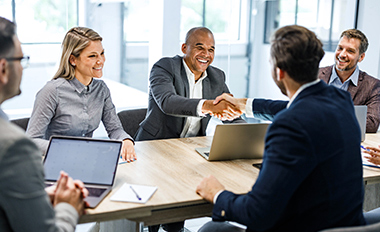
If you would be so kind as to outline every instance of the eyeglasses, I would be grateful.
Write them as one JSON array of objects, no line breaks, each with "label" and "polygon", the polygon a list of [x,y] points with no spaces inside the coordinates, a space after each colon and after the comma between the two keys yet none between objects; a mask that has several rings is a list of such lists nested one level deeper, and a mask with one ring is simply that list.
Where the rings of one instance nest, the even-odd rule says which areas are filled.
[{"label": "eyeglasses", "polygon": [[25,56],[23,57],[18,57],[4,58],[8,61],[20,61],[21,64],[24,69],[28,67],[29,66],[29,62],[30,56]]}]

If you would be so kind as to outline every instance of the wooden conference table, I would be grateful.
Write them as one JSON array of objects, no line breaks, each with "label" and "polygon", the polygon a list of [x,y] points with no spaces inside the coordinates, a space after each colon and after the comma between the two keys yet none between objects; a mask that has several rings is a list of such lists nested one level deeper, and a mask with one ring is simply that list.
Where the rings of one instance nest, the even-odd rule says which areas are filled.
[{"label": "wooden conference table", "polygon": [[[80,217],[80,223],[124,219],[143,223],[149,225],[173,222],[197,217],[210,216],[212,212],[212,206],[195,193],[196,187],[203,178],[211,174],[217,177],[226,188],[236,193],[245,193],[249,191],[257,178],[259,170],[251,165],[255,162],[260,164],[261,160],[240,160],[208,162],[196,152],[194,148],[207,146],[211,144],[212,137],[199,137],[136,142],[135,149],[139,159],[135,162],[119,165],[113,190],[96,208],[87,210],[87,214]],[[145,204],[116,202],[108,200],[124,183],[157,186],[157,190],[149,201]],[[363,179],[368,183],[380,183],[380,169],[363,166],[364,173]],[[380,134],[367,134],[363,145],[377,146],[380,142]]]}]

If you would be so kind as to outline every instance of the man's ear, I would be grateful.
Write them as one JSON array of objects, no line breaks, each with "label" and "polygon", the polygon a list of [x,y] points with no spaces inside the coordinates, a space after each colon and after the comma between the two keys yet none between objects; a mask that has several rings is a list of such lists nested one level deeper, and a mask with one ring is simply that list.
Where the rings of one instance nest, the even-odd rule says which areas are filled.
[{"label": "man's ear", "polygon": [[186,53],[187,46],[184,42],[181,47],[181,50],[185,55]]},{"label": "man's ear", "polygon": [[358,62],[360,62],[364,59],[365,55],[365,53],[362,53],[359,58]]},{"label": "man's ear", "polygon": [[4,85],[8,83],[9,70],[8,61],[7,63],[6,59],[0,59],[0,82],[3,86]]},{"label": "man's ear", "polygon": [[277,80],[280,81],[284,78],[285,74],[285,73],[286,72],[281,69],[277,67],[276,68]]}]

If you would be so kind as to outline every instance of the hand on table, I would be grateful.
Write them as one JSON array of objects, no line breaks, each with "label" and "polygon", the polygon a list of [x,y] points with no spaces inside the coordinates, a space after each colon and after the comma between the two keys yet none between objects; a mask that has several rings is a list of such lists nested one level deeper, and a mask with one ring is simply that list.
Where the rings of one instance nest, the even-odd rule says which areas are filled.
[{"label": "hand on table", "polygon": [[206,200],[212,203],[213,203],[214,196],[221,190],[225,190],[225,188],[214,176],[210,175],[209,177],[205,177],[196,188],[196,193],[198,194]]},{"label": "hand on table", "polygon": [[129,139],[127,139],[123,141],[122,149],[121,153],[121,157],[123,161],[132,162],[136,160],[137,160],[136,153],[135,154],[134,143]]},{"label": "hand on table", "polygon": [[379,144],[379,148],[373,147],[364,147],[369,150],[364,150],[363,152],[368,154],[370,155],[366,156],[364,157],[367,158],[368,161],[376,165],[380,165],[380,146]]}]

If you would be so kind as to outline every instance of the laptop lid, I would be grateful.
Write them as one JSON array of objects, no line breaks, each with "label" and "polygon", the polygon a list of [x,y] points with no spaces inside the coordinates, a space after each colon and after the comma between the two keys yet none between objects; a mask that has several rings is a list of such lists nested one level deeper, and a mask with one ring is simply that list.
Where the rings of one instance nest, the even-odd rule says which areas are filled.
[{"label": "laptop lid", "polygon": [[48,184],[54,183],[58,180],[61,170],[65,171],[68,175],[74,179],[81,180],[89,191],[90,195],[85,199],[89,204],[91,208],[95,207],[111,190],[114,182],[115,177],[122,145],[122,141],[97,139],[81,137],[53,136],[50,139],[49,146],[44,159],[45,181]]},{"label": "laptop lid", "polygon": [[264,123],[242,123],[240,124],[223,124],[217,125],[215,131],[211,146],[212,147],[200,148],[196,148],[196,151],[209,161],[227,160],[236,159],[260,159],[263,157],[265,142],[265,137],[267,129],[270,124]]},{"label": "laptop lid", "polygon": [[354,106],[355,112],[355,114],[360,127],[361,133],[361,141],[363,142],[365,139],[366,128],[367,112],[367,106],[365,105],[356,105]]}]

